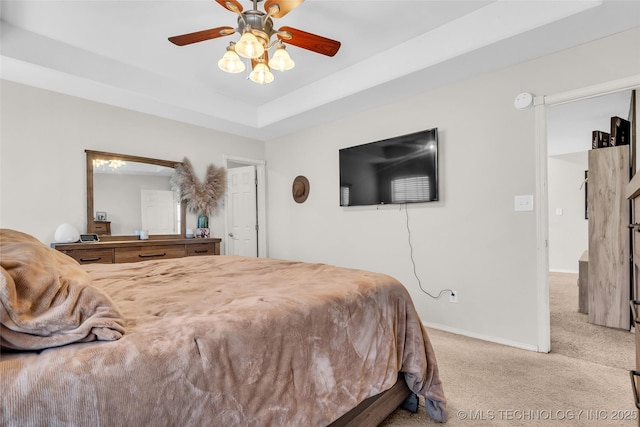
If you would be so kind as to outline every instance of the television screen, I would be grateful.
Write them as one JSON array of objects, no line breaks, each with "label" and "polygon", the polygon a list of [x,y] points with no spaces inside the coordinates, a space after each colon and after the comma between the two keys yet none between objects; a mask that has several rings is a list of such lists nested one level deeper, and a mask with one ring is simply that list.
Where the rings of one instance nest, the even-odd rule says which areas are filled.
[{"label": "television screen", "polygon": [[340,190],[340,206],[352,206],[430,202],[438,200],[438,133],[437,128],[427,130],[339,150]]}]

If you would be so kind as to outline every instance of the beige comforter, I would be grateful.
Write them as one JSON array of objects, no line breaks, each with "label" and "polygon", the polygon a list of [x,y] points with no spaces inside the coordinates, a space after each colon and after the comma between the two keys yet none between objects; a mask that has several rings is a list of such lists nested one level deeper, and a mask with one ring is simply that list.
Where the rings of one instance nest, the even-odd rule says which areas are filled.
[{"label": "beige comforter", "polygon": [[145,426],[326,426],[368,397],[392,387],[399,371],[404,371],[409,388],[426,398],[431,416],[441,421],[446,419],[446,402],[432,346],[404,286],[385,275],[318,264],[226,256],[207,256],[125,264],[85,265],[94,285],[111,297],[125,319],[125,334],[118,341],[79,343],[32,353],[2,353],[0,360],[1,419],[5,425]]}]

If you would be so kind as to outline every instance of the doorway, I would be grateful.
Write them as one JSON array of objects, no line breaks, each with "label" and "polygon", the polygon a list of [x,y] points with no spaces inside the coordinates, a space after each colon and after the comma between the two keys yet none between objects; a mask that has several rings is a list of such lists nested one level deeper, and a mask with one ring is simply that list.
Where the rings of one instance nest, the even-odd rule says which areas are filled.
[{"label": "doorway", "polygon": [[574,273],[578,270],[577,260],[588,247],[588,217],[586,199],[588,184],[585,174],[588,168],[588,155],[592,145],[591,140],[593,131],[609,132],[612,116],[627,118],[629,113],[632,95],[632,90],[627,90],[559,105],[550,106],[547,110],[548,195],[549,207],[549,268],[551,272]]},{"label": "doorway", "polygon": [[537,271],[538,331],[538,352],[550,352],[550,346],[549,265],[549,194],[548,171],[547,111],[549,107],[590,99],[596,97],[633,89],[640,87],[640,75],[627,78],[568,92],[544,96],[535,97],[535,122],[536,168],[536,196],[539,208],[536,213],[537,233]]},{"label": "doorway", "polygon": [[223,238],[225,255],[235,255],[267,257],[266,226],[266,208],[265,161],[231,156],[223,155],[223,165],[228,171],[228,186],[225,207],[225,232]]},{"label": "doorway", "polygon": [[[568,331],[588,331],[587,301],[588,294],[584,286],[578,289],[578,279],[579,259],[586,258],[589,245],[589,214],[586,199],[589,187],[587,179],[593,132],[598,131],[609,134],[611,125],[611,117],[615,116],[627,119],[630,113],[633,91],[627,90],[551,106],[547,110],[548,198],[550,302],[550,319],[551,349],[556,352],[566,347],[565,342],[571,335]],[[581,346],[583,351],[587,351],[588,339],[574,341],[571,346]],[[612,335],[603,329],[602,333],[605,337]]]}]

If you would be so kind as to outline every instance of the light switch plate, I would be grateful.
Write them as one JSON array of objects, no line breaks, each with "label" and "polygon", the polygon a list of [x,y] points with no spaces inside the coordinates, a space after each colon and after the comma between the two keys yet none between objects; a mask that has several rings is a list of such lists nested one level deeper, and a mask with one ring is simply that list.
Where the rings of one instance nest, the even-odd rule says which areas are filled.
[{"label": "light switch plate", "polygon": [[514,211],[534,211],[534,204],[533,195],[520,195],[514,197]]}]

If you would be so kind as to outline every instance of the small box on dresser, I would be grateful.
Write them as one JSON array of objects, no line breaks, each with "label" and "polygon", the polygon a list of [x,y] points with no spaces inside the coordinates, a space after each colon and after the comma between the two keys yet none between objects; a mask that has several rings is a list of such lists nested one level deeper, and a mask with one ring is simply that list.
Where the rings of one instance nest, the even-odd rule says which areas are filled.
[{"label": "small box on dresser", "polygon": [[90,231],[91,233],[95,233],[101,235],[111,235],[111,228],[110,226],[111,222],[109,221],[92,221],[91,228],[90,226]]},{"label": "small box on dresser", "polygon": [[615,116],[611,118],[611,122],[610,137],[609,146],[629,145],[631,136],[631,127],[629,121],[619,117]]}]

